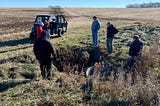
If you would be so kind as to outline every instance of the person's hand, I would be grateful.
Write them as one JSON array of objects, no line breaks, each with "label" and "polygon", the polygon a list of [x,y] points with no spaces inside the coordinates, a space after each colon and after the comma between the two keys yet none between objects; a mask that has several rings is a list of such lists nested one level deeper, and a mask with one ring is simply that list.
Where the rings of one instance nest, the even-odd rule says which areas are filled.
[{"label": "person's hand", "polygon": [[57,54],[54,54],[54,57],[57,58]]}]

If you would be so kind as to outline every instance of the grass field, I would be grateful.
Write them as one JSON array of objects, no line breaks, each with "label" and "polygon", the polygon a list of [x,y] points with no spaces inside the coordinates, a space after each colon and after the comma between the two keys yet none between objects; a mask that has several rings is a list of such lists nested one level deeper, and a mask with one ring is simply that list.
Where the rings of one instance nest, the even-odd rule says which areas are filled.
[{"label": "grass field", "polygon": [[[63,59],[63,64],[64,72],[60,73],[53,67],[53,76],[52,81],[42,80],[40,74],[39,63],[35,58],[33,52],[33,41],[28,40],[29,33],[33,24],[35,16],[38,14],[46,14],[50,13],[50,9],[0,9],[0,48],[0,105],[5,106],[54,106],[116,106],[160,106],[160,49],[158,43],[160,39],[159,12],[160,9],[103,9],[65,8],[63,10],[68,17],[69,25],[68,32],[63,37],[51,39],[52,42],[57,50],[59,50]],[[81,65],[81,61],[75,60],[78,58],[72,53],[78,49],[82,50],[81,60],[87,61],[89,57],[89,51],[92,49],[91,44],[91,34],[90,27],[93,15],[97,15],[101,21],[102,27],[99,34],[99,55],[103,58],[102,62],[95,64],[95,74],[93,80],[93,90],[89,95],[85,93],[80,89],[81,85],[85,83],[86,79],[84,76],[83,71],[86,71],[87,67],[82,68],[82,74],[73,74],[73,71],[78,69],[76,68]],[[137,63],[136,71],[132,73],[131,69],[125,69],[123,68],[127,63],[129,59],[128,53],[129,45],[132,40],[132,36],[136,34],[140,34],[142,40],[146,43],[143,52],[143,59]],[[106,33],[105,24],[106,20],[111,20],[113,23],[120,31],[116,36],[114,42],[114,52],[110,55],[106,54]],[[106,78],[99,77],[99,71],[105,68],[104,65],[107,65],[109,74]],[[124,77],[126,70],[128,73],[128,78]]]}]

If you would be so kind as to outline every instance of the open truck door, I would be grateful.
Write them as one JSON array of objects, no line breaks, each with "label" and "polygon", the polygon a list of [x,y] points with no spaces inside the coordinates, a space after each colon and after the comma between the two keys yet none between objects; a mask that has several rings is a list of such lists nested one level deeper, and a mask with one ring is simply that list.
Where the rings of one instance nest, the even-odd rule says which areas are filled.
[{"label": "open truck door", "polygon": [[67,29],[68,23],[64,16],[65,15],[57,15],[56,20],[57,18],[56,22],[57,21],[58,35],[58,36],[62,36],[66,31],[67,33]]},{"label": "open truck door", "polygon": [[[41,22],[45,23],[46,21],[50,23],[51,22],[53,18],[55,18],[57,23],[57,29],[56,27],[55,31],[56,29],[55,34],[57,34],[58,36],[62,36],[66,31],[67,33],[67,29],[68,23],[64,16],[65,15],[37,15],[35,20],[34,25],[32,28],[30,35],[30,39],[36,39],[37,33],[36,29],[37,25]],[[48,29],[49,31],[49,26]],[[50,33],[51,35],[51,32]]]}]

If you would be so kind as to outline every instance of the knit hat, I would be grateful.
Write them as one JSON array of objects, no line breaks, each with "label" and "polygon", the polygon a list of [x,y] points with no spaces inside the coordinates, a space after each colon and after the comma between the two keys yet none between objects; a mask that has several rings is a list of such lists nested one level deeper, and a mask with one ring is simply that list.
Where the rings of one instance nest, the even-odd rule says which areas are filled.
[{"label": "knit hat", "polygon": [[93,20],[95,17],[97,20],[97,16],[93,16]]},{"label": "knit hat", "polygon": [[138,40],[139,36],[140,35],[134,35],[133,38],[137,38]]},{"label": "knit hat", "polygon": [[108,21],[105,23],[111,25],[111,23],[112,22]]}]

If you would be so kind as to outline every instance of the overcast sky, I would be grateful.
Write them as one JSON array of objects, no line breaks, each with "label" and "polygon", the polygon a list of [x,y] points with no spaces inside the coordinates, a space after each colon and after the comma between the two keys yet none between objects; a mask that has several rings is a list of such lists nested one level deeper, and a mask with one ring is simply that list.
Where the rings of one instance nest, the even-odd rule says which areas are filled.
[{"label": "overcast sky", "polygon": [[41,7],[56,6],[67,7],[89,7],[106,8],[113,8],[124,7],[129,4],[141,3],[156,2],[160,2],[160,0],[1,0],[0,5],[0,7],[23,7],[21,8],[26,7],[36,7],[34,8]]}]

